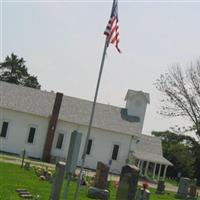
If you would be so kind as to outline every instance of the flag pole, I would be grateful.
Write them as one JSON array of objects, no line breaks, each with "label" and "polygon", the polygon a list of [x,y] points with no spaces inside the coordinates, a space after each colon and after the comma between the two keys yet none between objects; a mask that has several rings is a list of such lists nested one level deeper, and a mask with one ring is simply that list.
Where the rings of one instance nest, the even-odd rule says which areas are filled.
[{"label": "flag pole", "polygon": [[86,152],[88,143],[90,136],[92,125],[94,115],[96,104],[98,94],[101,78],[101,77],[103,70],[105,58],[106,52],[109,42],[109,37],[106,37],[103,53],[100,67],[98,79],[96,87],[96,89],[93,103],[90,118],[89,125],[87,134],[84,148],[82,156],[82,160],[80,170],[79,178],[78,178],[76,191],[74,196],[74,200],[78,200],[80,189],[81,180],[84,166],[86,157]]},{"label": "flag pole", "polygon": [[[87,147],[90,136],[92,125],[94,115],[96,104],[99,88],[102,74],[103,70],[104,64],[107,48],[109,44],[110,40],[110,36],[107,36],[105,40],[105,41],[102,58],[100,66],[98,78],[96,88],[94,99],[92,106],[92,108],[90,118],[87,135],[86,138],[85,144],[82,156],[82,160],[81,162],[79,178],[78,178],[76,191],[74,196],[74,200],[78,200],[79,198],[80,188],[83,171],[85,162],[86,156]],[[111,17],[113,12],[113,11],[117,0],[113,0],[113,2],[111,12]]]}]

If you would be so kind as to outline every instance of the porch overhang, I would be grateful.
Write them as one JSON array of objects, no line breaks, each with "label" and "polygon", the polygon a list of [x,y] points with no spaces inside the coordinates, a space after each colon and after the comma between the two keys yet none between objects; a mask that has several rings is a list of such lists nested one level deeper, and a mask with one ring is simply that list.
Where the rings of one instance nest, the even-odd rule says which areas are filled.
[{"label": "porch overhang", "polygon": [[173,166],[173,164],[162,156],[163,155],[154,154],[147,152],[137,152],[139,151],[135,152],[133,150],[132,154],[134,158],[135,157],[136,159],[150,162],[160,164],[169,166]]}]

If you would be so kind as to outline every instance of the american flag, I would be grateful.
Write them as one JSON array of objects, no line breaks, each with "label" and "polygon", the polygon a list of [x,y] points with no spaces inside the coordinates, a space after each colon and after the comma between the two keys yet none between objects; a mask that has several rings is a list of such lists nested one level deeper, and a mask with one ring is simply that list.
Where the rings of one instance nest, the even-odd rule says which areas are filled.
[{"label": "american flag", "polygon": [[113,5],[110,18],[105,30],[104,35],[106,35],[108,40],[108,44],[110,43],[115,45],[119,53],[121,53],[121,51],[118,46],[119,42],[119,34],[118,17],[118,4],[117,0],[114,0],[113,3]]}]

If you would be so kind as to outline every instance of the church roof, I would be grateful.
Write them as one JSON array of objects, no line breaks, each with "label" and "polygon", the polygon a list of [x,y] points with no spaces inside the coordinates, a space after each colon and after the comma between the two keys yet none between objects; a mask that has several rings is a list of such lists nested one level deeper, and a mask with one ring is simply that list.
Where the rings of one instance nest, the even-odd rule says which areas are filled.
[{"label": "church roof", "polygon": [[[27,113],[44,117],[48,117],[51,115],[56,94],[53,92],[49,92],[31,88],[8,83],[0,81],[0,107],[17,111]],[[121,115],[125,112],[121,112],[123,108],[118,107],[99,103],[97,103],[93,122],[93,127],[116,132],[129,134],[132,135],[136,135],[141,132],[141,124],[136,119],[134,122],[134,119],[128,120]],[[61,120],[82,125],[88,126],[89,122],[90,114],[92,106],[92,102],[87,100],[77,98],[64,95],[59,115],[59,120]]]},{"label": "church roof", "polygon": [[155,163],[167,165],[171,165],[173,164],[163,157],[162,147],[161,138],[159,137],[148,136],[146,135],[140,134],[136,141],[135,145],[134,146],[133,152],[132,152],[134,157],[138,159]]}]

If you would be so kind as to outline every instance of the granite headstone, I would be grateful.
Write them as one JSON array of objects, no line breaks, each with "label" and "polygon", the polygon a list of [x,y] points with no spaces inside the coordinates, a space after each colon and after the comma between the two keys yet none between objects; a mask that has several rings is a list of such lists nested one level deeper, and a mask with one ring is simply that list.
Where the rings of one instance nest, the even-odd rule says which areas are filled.
[{"label": "granite headstone", "polygon": [[193,179],[191,182],[189,190],[189,194],[191,198],[195,198],[197,195],[197,184],[196,186],[197,182],[197,179]]},{"label": "granite headstone", "polygon": [[150,200],[150,191],[148,189],[140,188],[137,190],[136,200]]},{"label": "granite headstone", "polygon": [[132,165],[126,165],[122,168],[121,172],[119,185],[116,197],[116,200],[135,200],[136,193],[137,189],[137,187],[139,176],[139,171],[140,171],[136,166]]},{"label": "granite headstone", "polygon": [[96,171],[96,175],[94,181],[94,187],[102,189],[107,189],[108,187],[108,180],[109,166],[101,162],[98,162],[97,165]]},{"label": "granite headstone", "polygon": [[59,200],[60,194],[61,189],[63,181],[65,170],[65,163],[61,162],[58,162],[56,165],[55,173],[53,182],[52,187],[52,188],[49,200]]},{"label": "granite headstone", "polygon": [[178,189],[177,196],[179,198],[186,198],[188,194],[188,190],[190,185],[190,179],[189,178],[181,177],[180,180]]},{"label": "granite headstone", "polygon": [[159,180],[157,186],[157,191],[156,192],[160,194],[164,194],[165,190],[165,184],[164,180]]}]

